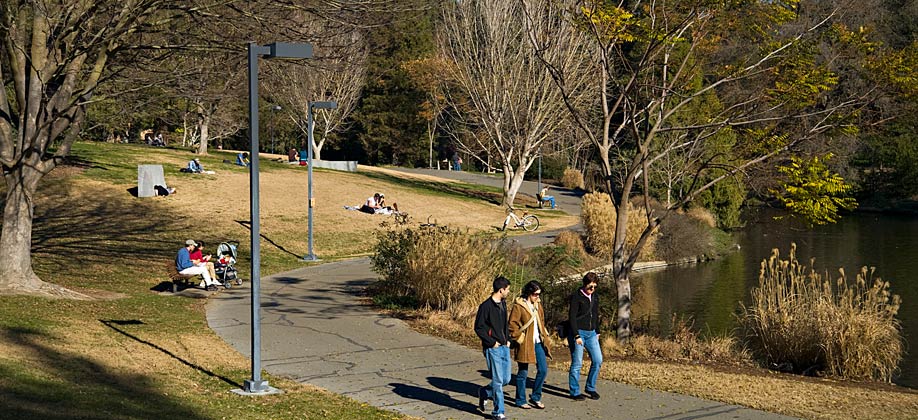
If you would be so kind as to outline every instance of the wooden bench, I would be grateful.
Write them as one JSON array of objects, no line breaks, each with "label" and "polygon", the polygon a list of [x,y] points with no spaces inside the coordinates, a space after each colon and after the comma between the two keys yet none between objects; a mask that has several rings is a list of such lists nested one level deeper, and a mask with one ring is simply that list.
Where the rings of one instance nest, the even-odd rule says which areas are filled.
[{"label": "wooden bench", "polygon": [[197,275],[184,275],[179,273],[176,266],[174,261],[167,262],[167,272],[169,277],[172,282],[172,292],[176,293],[178,290],[179,283],[185,283],[185,288],[189,287],[193,287],[192,279],[199,276]]}]

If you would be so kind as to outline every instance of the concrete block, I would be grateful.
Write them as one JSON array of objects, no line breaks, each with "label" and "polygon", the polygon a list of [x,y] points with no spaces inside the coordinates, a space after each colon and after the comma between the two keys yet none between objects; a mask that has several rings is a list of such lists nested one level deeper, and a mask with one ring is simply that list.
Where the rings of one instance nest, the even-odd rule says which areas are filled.
[{"label": "concrete block", "polygon": [[154,187],[156,185],[166,186],[164,175],[164,171],[162,165],[138,165],[138,197],[152,197],[156,195]]},{"label": "concrete block", "polygon": [[357,172],[357,161],[335,161],[319,160],[313,159],[313,167],[316,168],[330,169],[335,170],[351,172]]}]

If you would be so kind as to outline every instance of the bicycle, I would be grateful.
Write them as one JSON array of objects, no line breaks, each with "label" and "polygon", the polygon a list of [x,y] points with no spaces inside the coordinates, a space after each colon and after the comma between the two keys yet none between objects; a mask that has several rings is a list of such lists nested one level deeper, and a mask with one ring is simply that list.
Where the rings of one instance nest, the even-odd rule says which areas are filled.
[{"label": "bicycle", "polygon": [[522,217],[517,216],[513,207],[509,206],[507,212],[508,214],[500,231],[506,231],[507,227],[513,219],[513,227],[520,228],[530,232],[535,231],[540,225],[539,219],[534,215],[528,214],[528,212],[524,212]]}]

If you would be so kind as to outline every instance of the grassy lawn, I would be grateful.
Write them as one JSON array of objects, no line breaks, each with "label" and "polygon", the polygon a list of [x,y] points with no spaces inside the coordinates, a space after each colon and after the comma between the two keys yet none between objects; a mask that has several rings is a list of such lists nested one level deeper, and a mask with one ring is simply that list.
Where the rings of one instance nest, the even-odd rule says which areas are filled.
[{"label": "grassy lawn", "polygon": [[[95,300],[81,301],[18,296],[0,296],[0,400],[5,416],[59,419],[82,418],[290,418],[396,418],[400,416],[282,378],[265,375],[272,385],[285,390],[283,395],[251,399],[232,394],[250,374],[248,360],[218,338],[206,325],[203,299],[184,298],[154,291],[167,279],[164,268],[187,237],[205,241],[212,252],[222,240],[234,239],[241,242],[238,269],[248,279],[248,177],[246,169],[222,161],[234,159],[233,153],[215,153],[202,159],[205,168],[218,172],[214,175],[181,174],[177,171],[193,156],[186,151],[127,145],[77,143],[73,152],[75,165],[58,168],[44,180],[35,200],[33,266],[42,279],[92,295]],[[487,233],[502,222],[504,211],[493,203],[500,191],[471,185],[414,178],[405,179],[374,172],[344,173],[316,170],[315,252],[326,261],[369,253],[376,238],[373,233],[386,218],[344,210],[344,205],[357,205],[380,190],[423,223],[429,215],[440,223]],[[302,266],[299,257],[306,252],[306,170],[263,160],[261,185],[263,276]],[[138,199],[127,191],[136,184],[136,164],[163,164],[168,185],[177,189],[175,196]],[[547,229],[576,223],[572,216],[550,215],[543,224]]]}]

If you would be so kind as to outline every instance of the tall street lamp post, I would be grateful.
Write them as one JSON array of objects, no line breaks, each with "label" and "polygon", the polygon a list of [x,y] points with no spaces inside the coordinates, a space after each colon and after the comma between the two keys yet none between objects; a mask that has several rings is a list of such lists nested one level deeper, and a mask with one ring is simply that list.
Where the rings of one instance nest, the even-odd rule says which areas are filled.
[{"label": "tall street lamp post", "polygon": [[260,45],[250,42],[248,48],[249,115],[250,155],[250,209],[251,231],[251,328],[251,356],[252,378],[244,381],[243,389],[238,393],[260,395],[276,392],[274,388],[269,387],[268,381],[261,379],[260,296],[260,232],[259,199],[259,130],[258,107],[258,57],[303,59],[312,57],[312,46],[308,44],[286,43],[278,42],[267,45]]},{"label": "tall street lamp post", "polygon": [[313,195],[313,155],[314,133],[314,109],[333,109],[337,108],[337,102],[322,101],[317,102],[309,102],[307,108],[307,121],[308,143],[307,161],[308,175],[308,253],[302,258],[306,261],[319,261],[314,252],[313,243],[314,243],[313,236],[313,209],[315,206],[315,201]]}]

